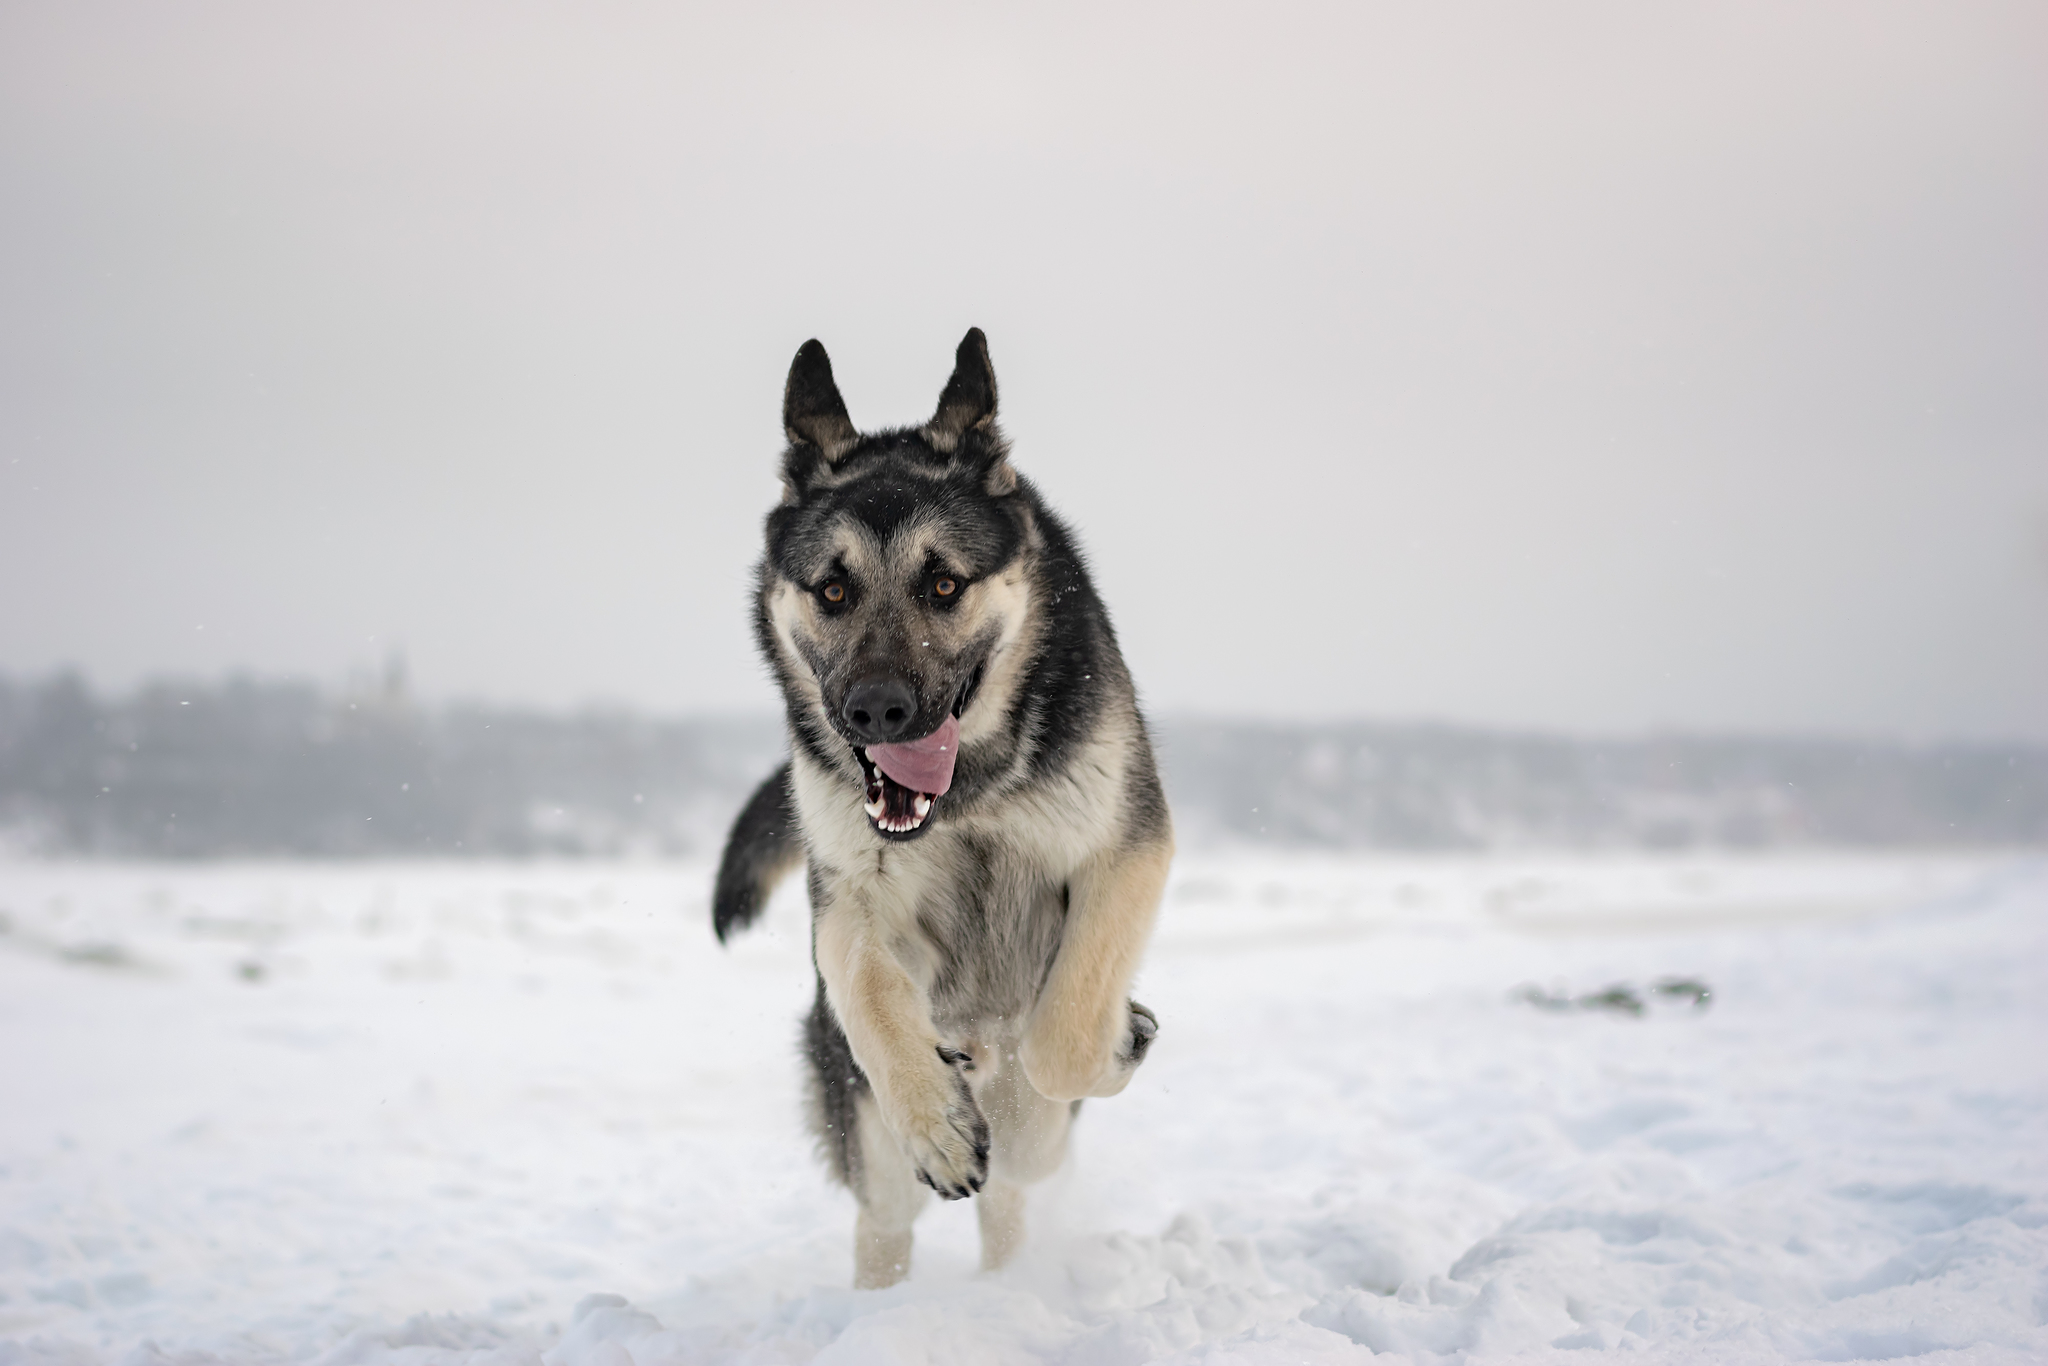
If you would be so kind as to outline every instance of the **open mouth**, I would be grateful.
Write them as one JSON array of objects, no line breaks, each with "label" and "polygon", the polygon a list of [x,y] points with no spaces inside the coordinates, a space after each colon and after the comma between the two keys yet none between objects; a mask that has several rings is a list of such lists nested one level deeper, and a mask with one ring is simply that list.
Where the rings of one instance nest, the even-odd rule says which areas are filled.
[{"label": "open mouth", "polygon": [[939,798],[950,789],[958,753],[960,715],[980,685],[983,669],[978,666],[958,693],[950,713],[938,728],[919,740],[852,747],[864,778],[864,809],[874,829],[885,838],[903,840],[921,834]]},{"label": "open mouth", "polygon": [[865,748],[855,747],[854,752],[864,774],[864,809],[875,829],[886,837],[901,839],[913,837],[922,832],[939,794],[915,791],[895,781],[875,765]]}]

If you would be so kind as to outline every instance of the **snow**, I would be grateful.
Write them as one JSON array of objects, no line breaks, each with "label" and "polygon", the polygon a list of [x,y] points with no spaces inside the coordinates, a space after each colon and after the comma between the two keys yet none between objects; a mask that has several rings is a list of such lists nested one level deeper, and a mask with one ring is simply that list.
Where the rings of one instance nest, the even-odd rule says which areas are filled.
[{"label": "snow", "polygon": [[[710,938],[706,869],[642,864],[0,866],[0,1362],[650,1365],[690,1362],[1349,1362],[1386,1352],[1411,1361],[1639,1361],[2048,1360],[2048,861],[2038,857],[1182,858],[1138,992],[1164,1025],[1144,1072],[1124,1095],[1085,1108],[1068,1170],[1034,1193],[1027,1251],[1000,1275],[977,1274],[972,1209],[935,1205],[921,1223],[912,1279],[883,1293],[850,1291],[851,1198],[827,1185],[802,1128],[795,1024],[811,990],[803,909],[793,890],[728,951]],[[1577,996],[1673,976],[1709,983],[1709,1008],[1650,994],[1643,1014],[1534,1008],[1517,989]]]}]

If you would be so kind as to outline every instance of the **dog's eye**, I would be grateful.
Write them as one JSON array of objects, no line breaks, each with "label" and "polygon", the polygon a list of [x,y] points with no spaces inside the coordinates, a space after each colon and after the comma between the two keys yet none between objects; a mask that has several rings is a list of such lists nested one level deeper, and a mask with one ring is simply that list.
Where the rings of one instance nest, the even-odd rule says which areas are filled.
[{"label": "dog's eye", "polygon": [[826,603],[837,605],[844,602],[847,595],[845,586],[837,581],[832,581],[825,584],[820,591],[820,595]]},{"label": "dog's eye", "polygon": [[949,576],[940,575],[935,581],[932,590],[935,596],[942,598],[952,597],[958,590],[958,584],[957,580]]}]

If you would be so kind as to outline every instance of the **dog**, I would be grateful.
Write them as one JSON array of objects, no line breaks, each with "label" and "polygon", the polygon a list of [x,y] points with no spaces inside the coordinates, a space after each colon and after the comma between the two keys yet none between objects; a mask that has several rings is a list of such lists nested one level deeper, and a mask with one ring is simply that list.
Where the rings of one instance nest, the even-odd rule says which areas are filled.
[{"label": "dog", "polygon": [[1015,468],[996,420],[997,386],[983,332],[964,337],[933,417],[923,426],[857,433],[818,340],[798,350],[784,386],[783,499],[767,516],[754,619],[759,648],[783,691],[791,759],[760,786],[734,823],[713,889],[713,925],[720,941],[753,921],[784,874],[807,864],[817,994],[803,1031],[818,1138],[832,1176],[856,1195],[855,1286],[878,1289],[908,1274],[913,1222],[931,1197],[976,1198],[984,1268],[1001,1267],[1022,1240],[1024,1188],[1058,1169],[1082,1100],[1122,1092],[1157,1034],[1157,1017],[1126,995],[1157,913],[1173,850],[1172,824],[1132,682],[1073,535]]}]

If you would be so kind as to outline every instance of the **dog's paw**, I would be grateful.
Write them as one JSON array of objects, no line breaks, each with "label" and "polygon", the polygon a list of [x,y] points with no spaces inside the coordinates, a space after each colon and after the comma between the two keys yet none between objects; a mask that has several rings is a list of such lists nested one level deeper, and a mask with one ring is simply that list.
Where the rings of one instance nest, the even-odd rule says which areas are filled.
[{"label": "dog's paw", "polygon": [[1117,1063],[1124,1072],[1133,1071],[1142,1063],[1159,1030],[1158,1019],[1152,1010],[1133,1000],[1128,1002],[1129,1017],[1126,1033],[1117,1055]]},{"label": "dog's paw", "polygon": [[1019,1057],[1029,1083],[1044,1097],[1058,1101],[1115,1096],[1125,1088],[1146,1055],[1158,1031],[1157,1018],[1149,1008],[1127,1000],[1119,1028],[1113,1016],[1103,1029],[1091,1028],[1078,1039],[1074,1032],[1060,1033],[1044,1026],[1060,1022],[1040,1020],[1019,1046]]},{"label": "dog's paw", "polygon": [[1150,1009],[1134,1001],[1128,1001],[1124,1031],[1115,1050],[1090,1094],[1099,1097],[1113,1096],[1125,1089],[1138,1068],[1143,1062],[1159,1031],[1158,1019]]},{"label": "dog's paw", "polygon": [[921,1182],[931,1187],[942,1199],[963,1199],[979,1191],[986,1180],[991,1132],[969,1089],[965,1073],[974,1066],[966,1054],[940,1044],[937,1063],[923,1102],[912,1106],[896,1128]]}]

